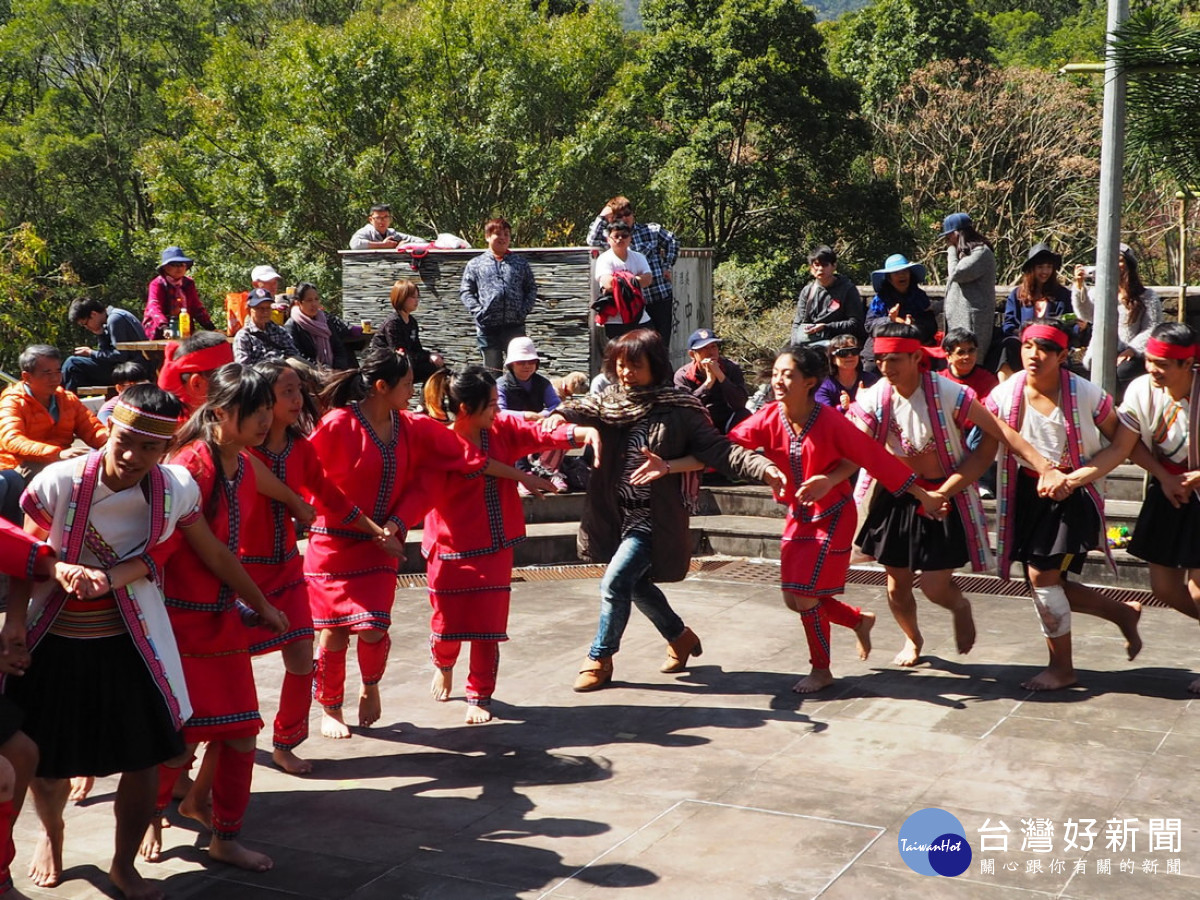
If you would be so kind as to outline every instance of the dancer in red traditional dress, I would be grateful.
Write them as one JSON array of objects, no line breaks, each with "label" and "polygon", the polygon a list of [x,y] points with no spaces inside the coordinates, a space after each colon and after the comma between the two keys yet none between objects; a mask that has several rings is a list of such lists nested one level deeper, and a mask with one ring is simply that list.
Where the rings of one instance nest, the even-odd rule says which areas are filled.
[{"label": "dancer in red traditional dress", "polygon": [[[178,778],[200,742],[209,742],[206,759],[212,757],[211,813],[208,806],[208,781],[203,772],[180,805],[180,811],[211,827],[210,857],[252,871],[266,871],[273,865],[270,857],[247,848],[237,841],[250,794],[256,736],[261,726],[250,654],[251,630],[245,626],[260,623],[279,635],[288,630],[287,617],[267,601],[258,587],[236,593],[221,583],[191,549],[183,545],[173,554],[165,576],[166,603],[179,648],[193,711],[184,724],[185,754],[160,767],[158,809],[164,811]],[[266,380],[252,368],[233,363],[216,370],[210,381],[207,401],[181,429],[173,462],[186,468],[200,487],[203,512],[217,538],[233,552],[240,550],[247,519],[257,500],[256,481],[247,448],[261,444],[269,431],[274,395]],[[161,846],[160,820],[156,820],[142,850],[148,858],[155,858]]]},{"label": "dancer in red traditional dress", "polygon": [[[475,477],[484,474],[515,478],[544,491],[543,481],[491,460],[430,417],[412,415],[407,411],[413,390],[413,374],[407,358],[386,348],[370,348],[358,369],[339,373],[321,396],[330,409],[310,439],[325,467],[326,476],[343,494],[387,533],[389,542],[403,539],[408,532],[399,506],[404,493],[420,481],[442,471]],[[315,697],[323,707],[322,734],[333,739],[351,736],[342,712],[347,650],[351,634],[358,634],[357,653],[362,683],[358,711],[359,725],[369,728],[382,715],[378,685],[385,671],[390,643],[388,633],[402,548],[373,538],[322,511],[313,527],[303,567],[309,582],[314,624],[320,631]]]},{"label": "dancer in red traditional dress", "polygon": [[[253,656],[281,650],[285,672],[274,729],[272,761],[283,770],[296,775],[311,772],[312,763],[297,756],[294,749],[308,737],[313,683],[313,627],[308,586],[290,512],[284,504],[259,495],[242,543],[242,561],[271,604],[285,613],[289,622],[288,632],[278,635],[261,626],[252,631],[250,650]],[[316,404],[304,388],[298,371],[286,362],[272,361],[254,365],[274,391],[273,419],[266,442],[249,450],[282,482],[305,498],[315,501],[336,521],[347,521],[368,536],[385,541],[385,531],[356,509],[326,477],[317,453],[306,437],[317,421]]]},{"label": "dancer in red traditional dress", "polygon": [[[525,521],[516,483],[508,479],[467,477],[446,471],[424,479],[422,491],[434,508],[424,520],[422,552],[426,558],[432,616],[430,641],[435,669],[431,691],[435,700],[444,701],[450,698],[453,670],[463,641],[471,641],[469,674],[466,683],[468,724],[488,722],[499,662],[499,642],[506,641],[514,546],[525,539]],[[442,399],[438,405],[453,417],[452,429],[460,438],[493,460],[512,465],[525,456],[547,450],[560,450],[597,441],[596,429],[563,424],[550,433],[543,432],[540,422],[524,421],[521,414],[499,413],[497,382],[483,367],[471,366],[453,379],[446,369],[432,376],[433,392]],[[402,506],[405,518],[412,520],[410,509],[422,503],[416,492]]]},{"label": "dancer in red traditional dress", "polygon": [[[779,354],[772,369],[771,386],[776,400],[730,430],[728,439],[748,449],[759,450],[788,476],[781,500],[789,506],[781,547],[782,592],[785,604],[802,618],[810,654],[811,672],[791,688],[798,693],[816,692],[834,682],[830,667],[830,622],[850,628],[856,633],[860,660],[868,658],[875,615],[835,599],[844,590],[856,520],[850,477],[864,466],[894,495],[912,494],[929,516],[943,516],[943,497],[920,487],[912,471],[847,420],[838,410],[818,403],[814,395],[828,374],[827,356],[820,350],[795,344]],[[651,456],[646,474],[666,474],[666,464]],[[670,460],[670,471],[686,470],[694,465],[690,459]]]}]

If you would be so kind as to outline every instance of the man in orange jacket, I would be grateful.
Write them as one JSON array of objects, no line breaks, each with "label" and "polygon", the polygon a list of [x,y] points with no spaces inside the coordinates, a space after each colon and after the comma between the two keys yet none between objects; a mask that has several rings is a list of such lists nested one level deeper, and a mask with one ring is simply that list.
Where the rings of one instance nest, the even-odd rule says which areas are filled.
[{"label": "man in orange jacket", "polygon": [[21,382],[7,388],[0,396],[0,516],[17,523],[21,521],[18,503],[20,495],[29,479],[48,463],[84,454],[87,450],[71,446],[78,437],[90,448],[101,448],[107,439],[107,430],[77,396],[61,387],[61,356],[58,350],[48,345],[36,344],[26,348],[20,356]]}]

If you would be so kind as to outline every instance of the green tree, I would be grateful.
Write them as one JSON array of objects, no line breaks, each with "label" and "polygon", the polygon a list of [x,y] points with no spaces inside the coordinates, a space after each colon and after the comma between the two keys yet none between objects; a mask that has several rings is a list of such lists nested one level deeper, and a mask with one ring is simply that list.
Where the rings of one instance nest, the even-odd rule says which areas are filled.
[{"label": "green tree", "polygon": [[[915,72],[910,83],[876,115],[878,167],[896,180],[907,220],[916,233],[929,235],[947,212],[966,210],[976,219],[982,231],[994,239],[1001,281],[1015,277],[1027,248],[1039,240],[1052,240],[1062,252],[1081,251],[1094,245],[1100,118],[1093,93],[1039,70],[978,68],[942,61]],[[941,242],[929,241],[933,248],[923,261],[930,262]]]},{"label": "green tree", "polygon": [[[647,0],[641,8],[648,35],[636,82],[645,92],[645,111],[652,123],[637,136],[649,155],[663,160],[651,185],[663,199],[668,220],[690,240],[716,248],[719,259],[755,267],[759,305],[769,304],[795,289],[805,250],[815,241],[847,242],[858,253],[873,256],[872,237],[896,207],[887,187],[876,182],[868,166],[854,164],[869,147],[869,132],[856,111],[859,102],[852,84],[829,73],[811,9],[786,0]],[[880,204],[873,209],[859,204],[868,198]]]},{"label": "green tree", "polygon": [[915,71],[936,60],[964,60],[986,64],[993,59],[987,22],[967,4],[950,0],[876,0],[870,6],[846,16],[827,31],[830,41],[829,56],[832,69],[853,79],[861,89],[864,110],[870,111],[893,99]]},{"label": "green tree", "polygon": [[17,375],[19,354],[24,347],[32,343],[47,343],[66,352],[77,342],[69,332],[74,327],[65,320],[70,300],[83,295],[83,287],[68,266],[51,262],[47,244],[27,222],[0,234],[0,364],[0,369],[13,376]]}]

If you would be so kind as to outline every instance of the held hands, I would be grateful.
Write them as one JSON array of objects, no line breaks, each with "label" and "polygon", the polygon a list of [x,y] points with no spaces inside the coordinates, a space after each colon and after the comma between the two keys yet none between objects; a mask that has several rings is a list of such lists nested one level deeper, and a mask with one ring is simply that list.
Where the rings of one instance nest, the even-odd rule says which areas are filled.
[{"label": "held hands", "polygon": [[776,499],[783,498],[787,487],[787,478],[778,467],[773,464],[767,468],[762,477],[763,482],[771,488]]},{"label": "held hands", "polygon": [[541,420],[541,427],[543,432],[548,433],[553,431],[567,420],[561,415],[555,411]]},{"label": "held hands", "polygon": [[1057,469],[1051,469],[1041,475],[1038,482],[1038,496],[1050,498],[1059,502],[1069,496],[1076,488],[1067,475]]},{"label": "held hands", "polygon": [[592,449],[593,456],[592,467],[598,469],[601,461],[601,437],[598,429],[588,426],[575,426],[575,438],[577,442],[582,441],[583,445]]},{"label": "held hands", "polygon": [[266,628],[275,634],[282,634],[286,632],[289,626],[288,620],[285,614],[277,608],[268,603],[260,614],[259,612],[259,624]]},{"label": "held hands", "polygon": [[403,543],[399,538],[390,523],[376,536],[375,540],[383,551],[400,562],[406,561],[407,557]]},{"label": "held hands", "polygon": [[11,621],[6,621],[0,631],[0,674],[22,676],[30,664],[31,660],[26,641],[27,637],[25,629]]},{"label": "held hands", "polygon": [[811,505],[820,501],[826,496],[833,486],[832,480],[827,475],[817,475],[806,479],[796,491],[795,497],[802,505]]},{"label": "held hands", "polygon": [[81,599],[93,599],[110,592],[110,583],[105,571],[76,564],[56,562],[54,569],[54,578],[66,592],[74,594]]},{"label": "held hands", "polygon": [[521,473],[522,477],[519,479],[519,483],[524,484],[534,497],[540,499],[544,497],[547,493],[552,494],[558,494],[556,486],[549,480],[530,473]]},{"label": "held hands", "polygon": [[444,357],[439,353],[430,353],[430,363],[436,368],[442,367],[445,363]]},{"label": "held hands", "polygon": [[315,507],[296,495],[293,500],[289,505],[289,510],[293,518],[302,524],[307,525],[311,525],[315,518]]},{"label": "held hands", "polygon": [[949,514],[950,504],[945,495],[939,491],[930,491],[919,487],[916,496],[920,503],[922,515],[935,520],[941,520]]},{"label": "held hands", "polygon": [[644,446],[641,451],[646,461],[635,470],[630,479],[631,484],[639,486],[648,484],[669,473],[669,469],[665,460]]}]

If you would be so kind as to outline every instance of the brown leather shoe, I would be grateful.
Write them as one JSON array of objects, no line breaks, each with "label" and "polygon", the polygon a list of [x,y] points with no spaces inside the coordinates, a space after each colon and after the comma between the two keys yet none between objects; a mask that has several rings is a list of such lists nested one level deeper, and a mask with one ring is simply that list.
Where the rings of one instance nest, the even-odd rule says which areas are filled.
[{"label": "brown leather shoe", "polygon": [[596,690],[606,685],[611,681],[613,670],[612,656],[595,660],[588,658],[575,681],[572,689],[577,692],[587,692]]},{"label": "brown leather shoe", "polygon": [[667,659],[659,670],[664,673],[672,673],[681,671],[686,668],[689,657],[702,655],[702,647],[700,639],[690,628],[685,626],[683,633],[675,640],[667,643]]}]

